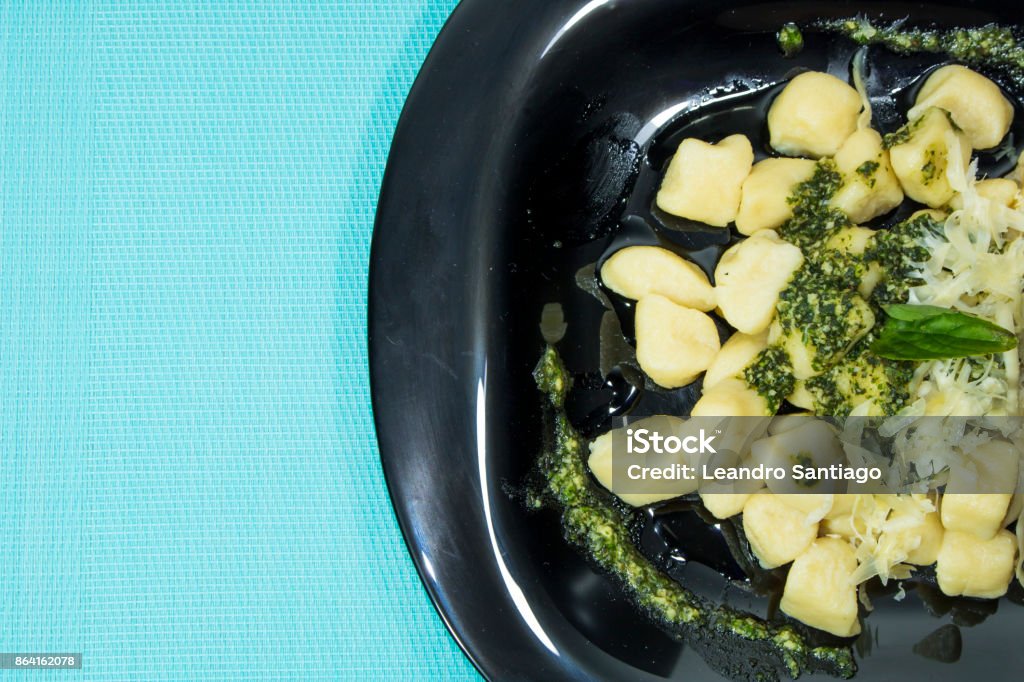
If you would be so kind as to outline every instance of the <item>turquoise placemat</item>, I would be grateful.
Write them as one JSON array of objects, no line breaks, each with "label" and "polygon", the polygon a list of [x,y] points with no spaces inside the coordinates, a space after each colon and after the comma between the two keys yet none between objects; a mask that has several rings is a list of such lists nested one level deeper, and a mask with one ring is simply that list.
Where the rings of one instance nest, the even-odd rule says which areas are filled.
[{"label": "turquoise placemat", "polygon": [[374,205],[392,131],[406,92],[454,0],[345,1],[337,4],[287,2],[46,2],[30,0],[0,6],[0,651],[83,652],[84,670],[2,673],[19,679],[190,680],[476,679],[475,674],[433,612],[406,553],[388,500],[376,452],[367,379],[365,312],[367,265]]}]

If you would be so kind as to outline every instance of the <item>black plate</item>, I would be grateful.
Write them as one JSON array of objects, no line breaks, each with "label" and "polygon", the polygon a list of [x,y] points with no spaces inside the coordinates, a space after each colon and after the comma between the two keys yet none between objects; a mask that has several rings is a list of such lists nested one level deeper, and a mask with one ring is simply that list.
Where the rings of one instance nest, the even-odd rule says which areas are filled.
[{"label": "black plate", "polygon": [[[543,346],[537,323],[544,303],[561,302],[570,328],[560,347],[574,373],[585,377],[599,366],[596,338],[603,308],[573,283],[576,269],[599,258],[629,214],[657,224],[660,217],[650,213],[649,185],[680,121],[678,111],[723,83],[734,91],[771,86],[799,67],[843,71],[851,49],[841,41],[808,35],[807,49],[794,60],[782,59],[770,34],[786,21],[863,13],[949,25],[1022,22],[1013,3],[760,3],[624,0],[464,0],[448,22],[412,89],[396,132],[381,194],[372,250],[369,329],[374,410],[384,469],[400,524],[419,572],[445,623],[477,667],[490,679],[718,679],[703,658],[654,627],[601,575],[563,541],[553,513],[528,514],[514,494],[533,464],[541,442],[540,405],[530,374]],[[859,679],[1017,679],[1024,612],[1017,603],[934,599],[926,609],[914,590],[902,605],[881,598],[858,647]],[[948,637],[954,624],[964,640],[959,663],[948,664],[914,653],[914,645],[939,628]],[[936,63],[929,56],[904,60],[872,54],[895,62],[889,75],[897,79]],[[707,583],[709,573],[693,562],[682,574],[683,582]],[[694,236],[668,225],[659,231],[685,246]],[[592,408],[608,395],[591,390]],[[683,392],[669,398],[682,406],[690,398]]]}]

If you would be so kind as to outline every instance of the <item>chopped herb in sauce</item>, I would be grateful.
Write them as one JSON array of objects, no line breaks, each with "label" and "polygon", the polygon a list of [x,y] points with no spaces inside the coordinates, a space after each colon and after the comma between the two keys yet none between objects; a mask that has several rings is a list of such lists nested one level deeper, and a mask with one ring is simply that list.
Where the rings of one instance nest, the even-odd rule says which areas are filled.
[{"label": "chopped herb in sauce", "polygon": [[869,161],[864,162],[856,169],[856,173],[861,176],[865,180],[869,187],[873,188],[876,182],[875,175],[876,171],[879,169],[880,165],[877,161]]},{"label": "chopped herb in sauce", "polygon": [[[857,293],[856,283],[860,281],[854,264],[834,272],[829,266],[830,261],[825,261],[825,269],[813,260],[808,260],[796,274],[788,287],[781,292],[777,307],[779,324],[784,334],[795,334],[801,336],[802,344],[814,350],[813,368],[818,371],[825,369],[840,356],[869,329],[873,322],[869,307]],[[852,280],[852,288],[846,285]]]},{"label": "chopped herb in sauce", "polygon": [[925,185],[929,185],[939,176],[940,172],[937,156],[937,151],[933,148],[929,148],[926,153],[927,155],[927,160],[921,169],[922,173],[922,180]]},{"label": "chopped herb in sauce", "polygon": [[865,251],[864,255],[867,260],[879,263],[883,270],[883,278],[873,291],[871,297],[873,302],[879,305],[884,305],[907,302],[909,288],[924,283],[914,276],[920,266],[929,259],[930,253],[924,244],[927,237],[941,235],[942,227],[930,213],[922,213],[887,229],[877,231],[872,242]]},{"label": "chopped herb in sauce", "polygon": [[824,20],[815,23],[815,28],[841,34],[862,45],[882,45],[899,54],[923,52],[934,53],[944,53],[968,66],[986,66],[1004,71],[1018,87],[1024,86],[1024,50],[1011,28],[994,24],[988,24],[980,27],[945,29],[923,28],[906,28],[899,22],[887,25],[877,25],[867,18],[858,17],[842,19]]},{"label": "chopped herb in sauce", "polygon": [[892,133],[887,134],[883,136],[883,148],[887,149],[907,143],[910,139],[911,135],[910,124],[907,124]]},{"label": "chopped herb in sauce", "polygon": [[917,363],[889,360],[876,355],[868,350],[874,337],[873,331],[859,342],[836,364],[820,375],[807,380],[806,387],[814,399],[816,413],[841,417],[848,416],[855,405],[870,399],[883,415],[892,415],[904,406],[910,397],[909,386]]},{"label": "chopped herb in sauce", "polygon": [[802,33],[798,26],[794,22],[790,22],[783,25],[777,34],[777,41],[779,46],[785,57],[792,57],[799,53],[804,47],[804,41]]},{"label": "chopped herb in sauce", "polygon": [[811,178],[797,185],[792,196],[788,198],[789,204],[793,206],[793,216],[779,228],[779,234],[784,239],[802,248],[809,246],[823,239],[839,228],[850,225],[850,221],[843,212],[830,206],[829,201],[842,185],[842,177],[832,160],[824,160],[818,162]]},{"label": "chopped herb in sauce", "polygon": [[765,399],[771,412],[776,412],[784,399],[792,393],[795,385],[792,368],[788,354],[781,348],[773,346],[761,351],[756,360],[744,372],[744,380]]}]

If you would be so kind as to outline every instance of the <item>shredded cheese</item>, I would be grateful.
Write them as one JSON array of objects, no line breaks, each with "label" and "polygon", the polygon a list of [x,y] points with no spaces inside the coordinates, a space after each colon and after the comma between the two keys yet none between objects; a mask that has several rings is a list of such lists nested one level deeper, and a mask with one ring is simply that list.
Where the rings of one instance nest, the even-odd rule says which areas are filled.
[{"label": "shredded cheese", "polygon": [[[910,302],[953,308],[985,318],[1021,336],[1024,329],[1022,310],[1022,283],[1024,279],[1024,240],[1017,238],[1024,229],[1024,211],[1005,206],[982,195],[976,189],[977,161],[965,166],[959,151],[960,140],[950,132],[947,141],[950,150],[946,173],[951,186],[959,193],[961,207],[947,216],[941,237],[928,237],[926,245],[932,257],[916,273],[924,283],[910,290]],[[934,361],[922,364],[915,378],[916,396],[926,401],[926,415],[1016,415],[1020,413],[1020,357],[1016,349],[1004,353],[980,368],[978,362],[961,359]]]},{"label": "shredded cheese", "polygon": [[870,128],[872,119],[872,110],[870,100],[867,91],[865,81],[867,46],[858,49],[853,58],[852,63],[852,71],[854,86],[861,100],[862,108],[857,121],[857,129],[862,130]]}]

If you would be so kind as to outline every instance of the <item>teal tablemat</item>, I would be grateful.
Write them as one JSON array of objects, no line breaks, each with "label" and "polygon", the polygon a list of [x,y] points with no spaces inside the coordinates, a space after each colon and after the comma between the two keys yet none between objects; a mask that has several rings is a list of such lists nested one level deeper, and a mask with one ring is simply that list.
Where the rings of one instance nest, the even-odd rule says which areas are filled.
[{"label": "teal tablemat", "polygon": [[425,597],[397,529],[379,467],[369,404],[365,334],[367,264],[374,206],[390,137],[406,92],[454,0],[303,2],[83,2],[29,0],[2,4],[0,17],[0,651],[83,652],[84,670],[17,672],[18,679],[193,680],[475,679],[475,675]]}]

